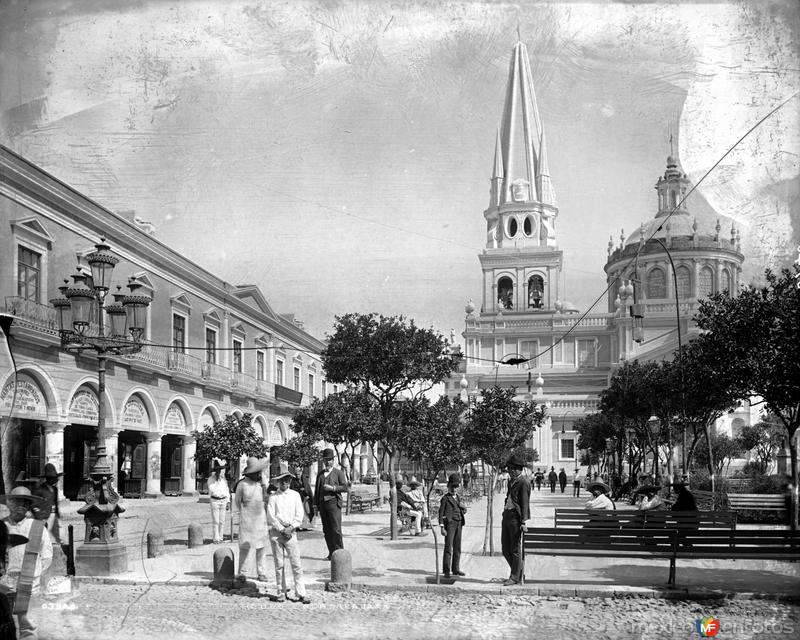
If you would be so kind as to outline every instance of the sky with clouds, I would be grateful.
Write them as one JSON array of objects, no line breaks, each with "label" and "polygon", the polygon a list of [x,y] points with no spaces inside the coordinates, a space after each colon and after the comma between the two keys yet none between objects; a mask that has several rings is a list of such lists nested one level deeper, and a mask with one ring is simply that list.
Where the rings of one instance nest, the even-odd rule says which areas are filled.
[{"label": "sky with clouds", "polygon": [[[683,169],[696,181],[759,119],[800,89],[799,9],[795,2],[641,3],[335,2],[101,0],[93,2],[1,1],[0,6],[0,141],[114,211],[130,211],[155,225],[157,238],[231,282],[258,284],[278,313],[294,312],[311,332],[323,338],[335,315],[352,311],[407,315],[444,332],[462,329],[465,302],[480,299],[480,265],[495,134],[501,116],[509,57],[519,35],[527,46],[541,115],[547,135],[551,175],[560,207],[557,236],[565,255],[566,296],[583,311],[606,286],[603,269],[610,234],[615,242],[655,215],[655,180],[664,171],[671,129]],[[741,227],[747,280],[766,267],[793,261],[800,238],[798,210],[798,130],[800,97],[793,98],[728,155],[699,188],[698,210],[732,216]]]}]

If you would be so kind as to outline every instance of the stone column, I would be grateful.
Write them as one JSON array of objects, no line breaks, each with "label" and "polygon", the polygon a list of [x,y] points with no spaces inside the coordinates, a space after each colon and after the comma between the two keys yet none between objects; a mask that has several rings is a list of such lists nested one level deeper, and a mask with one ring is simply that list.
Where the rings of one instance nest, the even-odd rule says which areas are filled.
[{"label": "stone column", "polygon": [[197,495],[195,479],[196,479],[196,469],[194,456],[196,451],[196,439],[190,436],[184,436],[183,441],[183,455],[182,478],[182,495],[195,497]]},{"label": "stone column", "polygon": [[[45,462],[53,464],[58,472],[63,473],[64,469],[64,431],[66,424],[58,422],[47,422],[43,424],[45,432]],[[63,499],[63,475],[58,479],[58,494]]]},{"label": "stone column", "polygon": [[146,433],[147,444],[146,463],[146,483],[145,498],[158,498],[163,496],[160,489],[161,475],[161,461],[162,433]]},{"label": "stone column", "polygon": [[118,484],[118,474],[119,470],[118,453],[119,434],[122,429],[114,429],[106,427],[105,431],[104,444],[106,448],[106,454],[108,462],[112,470],[112,483],[115,488],[122,490]]}]

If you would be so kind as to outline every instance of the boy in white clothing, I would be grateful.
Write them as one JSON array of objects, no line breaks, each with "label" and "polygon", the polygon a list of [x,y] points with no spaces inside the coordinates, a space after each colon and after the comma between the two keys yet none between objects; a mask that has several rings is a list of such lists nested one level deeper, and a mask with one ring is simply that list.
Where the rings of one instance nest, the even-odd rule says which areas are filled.
[{"label": "boy in white clothing", "polygon": [[284,554],[288,553],[293,575],[295,592],[299,601],[305,604],[311,603],[305,592],[298,539],[295,532],[303,522],[304,511],[300,494],[289,488],[291,480],[294,477],[282,462],[280,474],[271,480],[278,488],[277,492],[270,498],[267,509],[267,520],[269,528],[269,538],[275,565],[278,602],[285,602],[286,596]]}]

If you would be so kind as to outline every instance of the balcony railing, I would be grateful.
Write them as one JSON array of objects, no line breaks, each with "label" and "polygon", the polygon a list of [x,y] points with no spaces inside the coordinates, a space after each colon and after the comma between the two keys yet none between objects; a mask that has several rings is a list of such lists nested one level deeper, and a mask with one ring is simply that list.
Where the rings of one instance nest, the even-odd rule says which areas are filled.
[{"label": "balcony railing", "polygon": [[256,379],[245,373],[239,372],[235,372],[232,374],[231,385],[239,391],[248,392],[255,392],[256,388]]},{"label": "balcony railing", "polygon": [[302,401],[303,394],[301,392],[276,384],[275,387],[275,396],[276,400],[283,401],[291,404],[300,405]]},{"label": "balcony railing", "polygon": [[48,304],[42,304],[17,296],[5,296],[5,310],[16,317],[37,327],[51,331],[58,331],[59,328],[56,309]]}]

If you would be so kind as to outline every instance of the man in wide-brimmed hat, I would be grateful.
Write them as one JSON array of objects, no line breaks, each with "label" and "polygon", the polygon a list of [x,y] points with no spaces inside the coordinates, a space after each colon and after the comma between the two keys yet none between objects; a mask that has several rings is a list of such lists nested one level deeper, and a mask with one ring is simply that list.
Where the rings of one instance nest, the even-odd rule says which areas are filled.
[{"label": "man in wide-brimmed hat", "polygon": [[427,501],[420,482],[414,477],[408,482],[409,490],[406,495],[414,502],[416,510],[421,511],[422,515],[422,524],[429,527],[430,521]]},{"label": "man in wide-brimmed hat", "polygon": [[587,489],[593,496],[593,498],[585,503],[585,509],[606,509],[610,510],[615,508],[613,501],[609,498],[610,488],[602,481],[596,480],[588,483]]},{"label": "man in wide-brimmed hat", "polygon": [[43,474],[39,476],[39,481],[34,489],[32,489],[32,494],[41,497],[43,501],[34,517],[41,519],[46,521],[48,530],[55,541],[60,544],[61,542],[60,531],[60,516],[58,502],[58,483],[59,479],[63,474],[57,471],[55,465],[51,463],[47,463],[44,468]]},{"label": "man in wide-brimmed hat", "polygon": [[685,481],[679,480],[672,483],[672,486],[675,491],[677,497],[671,508],[672,511],[696,511],[698,510],[695,498],[689,489]]},{"label": "man in wide-brimmed hat", "polygon": [[443,571],[445,578],[449,578],[453,575],[462,577],[466,574],[460,570],[461,543],[462,531],[465,521],[465,509],[461,502],[456,490],[460,485],[461,479],[458,473],[454,473],[449,476],[447,486],[449,491],[441,498],[439,512],[439,521],[444,539],[443,566]]},{"label": "man in wide-brimmed hat", "polygon": [[637,510],[663,510],[667,507],[659,494],[660,490],[659,486],[651,484],[647,484],[636,489],[634,494],[637,498]]},{"label": "man in wide-brimmed hat", "polygon": [[300,494],[290,488],[290,483],[295,477],[288,469],[286,463],[281,462],[278,474],[270,480],[278,489],[268,500],[267,519],[269,527],[269,537],[274,561],[279,602],[286,601],[286,585],[284,555],[288,553],[292,570],[295,592],[299,601],[305,604],[309,603],[304,584],[299,545],[296,533],[303,521],[304,512]]},{"label": "man in wide-brimmed hat", "polygon": [[330,559],[332,554],[335,550],[344,548],[341,529],[342,492],[348,491],[348,483],[345,474],[339,469],[334,467],[335,451],[329,447],[322,452],[322,468],[318,473],[316,480],[314,500],[322,522],[324,535],[329,554],[326,559]]},{"label": "man in wide-brimmed hat", "polygon": [[510,575],[502,585],[507,586],[522,583],[524,571],[524,564],[521,553],[521,546],[522,536],[527,527],[526,521],[530,518],[529,505],[531,487],[529,479],[522,473],[526,463],[520,454],[514,454],[508,461],[506,466],[510,475],[510,481],[507,493],[503,512],[501,528],[501,543],[503,555],[510,567]]},{"label": "man in wide-brimmed hat", "polygon": [[268,581],[266,557],[267,546],[266,487],[263,481],[262,472],[268,466],[268,462],[262,461],[255,457],[249,457],[245,468],[242,472],[244,476],[237,484],[234,500],[234,507],[240,512],[239,543],[240,554],[237,581],[242,582],[246,581],[245,571],[250,551],[256,549],[256,566],[258,581]]},{"label": "man in wide-brimmed hat", "polygon": [[[3,520],[8,530],[9,536],[24,537],[29,544],[20,544],[9,548],[6,572],[0,579],[0,584],[10,590],[17,591],[25,553],[33,538],[39,536],[38,553],[33,575],[32,595],[37,596],[41,591],[41,576],[50,566],[52,559],[52,542],[43,521],[35,522],[32,513],[32,508],[41,506],[43,501],[41,497],[33,495],[28,487],[17,486],[8,494],[0,495],[0,503],[7,505],[10,514]],[[18,615],[20,638],[38,639],[36,627],[25,614]]]},{"label": "man in wide-brimmed hat", "polygon": [[224,536],[226,514],[230,504],[230,491],[225,474],[225,463],[217,457],[212,460],[211,472],[207,480],[207,489],[209,494],[212,524],[212,539],[213,543],[222,543]]}]

